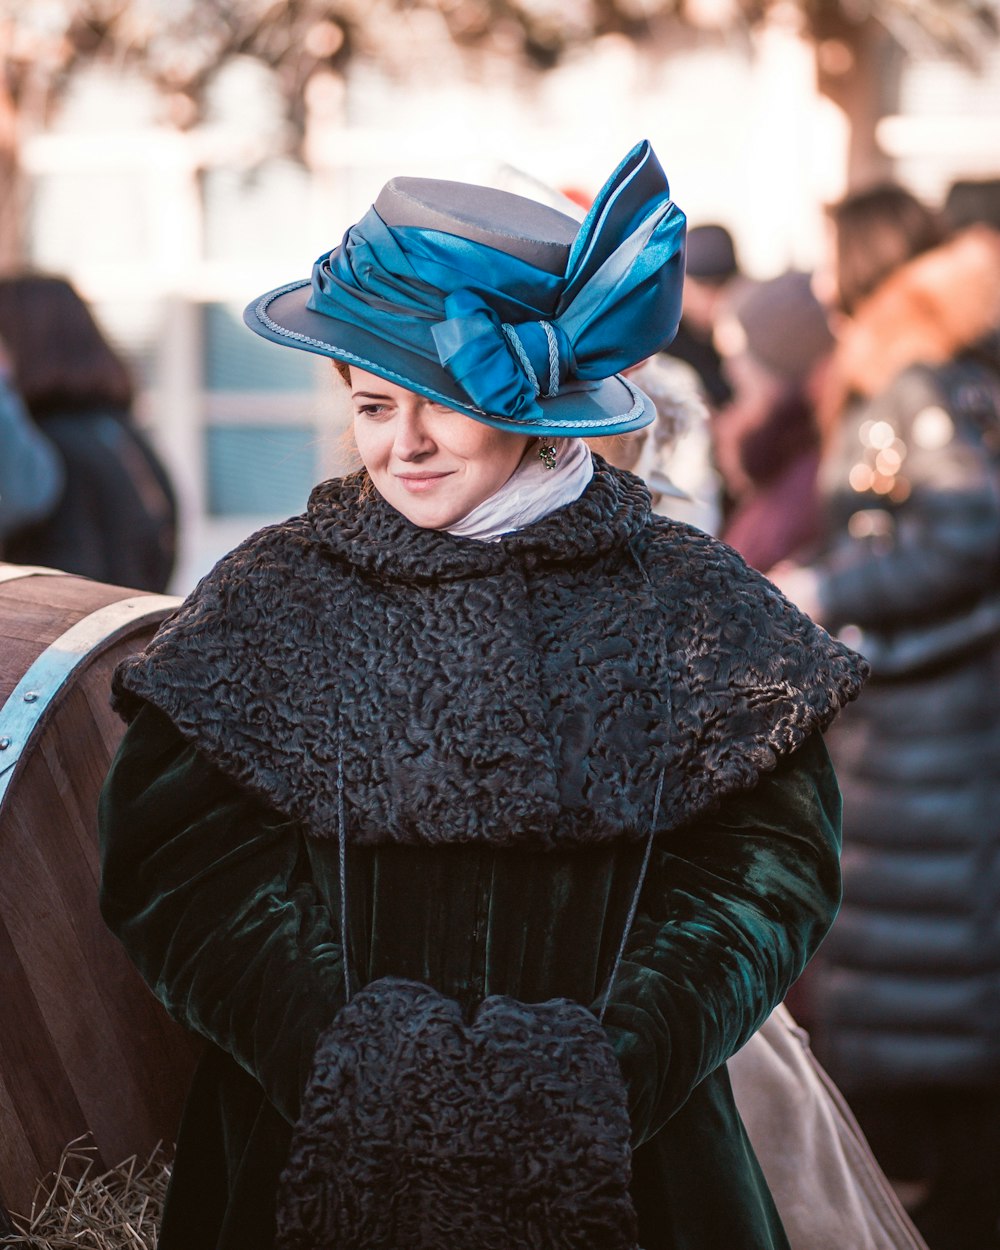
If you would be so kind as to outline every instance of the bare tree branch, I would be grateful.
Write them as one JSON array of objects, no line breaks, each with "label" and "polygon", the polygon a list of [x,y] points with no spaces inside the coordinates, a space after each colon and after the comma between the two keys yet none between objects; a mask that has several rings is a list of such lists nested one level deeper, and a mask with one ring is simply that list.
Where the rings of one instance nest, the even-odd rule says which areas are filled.
[{"label": "bare tree branch", "polygon": [[[616,33],[642,42],[666,18],[685,21],[697,0],[169,0],[49,0],[27,4],[22,0],[0,0],[0,55],[7,92],[16,105],[27,82],[44,82],[53,97],[59,94],[70,70],[84,62],[113,61],[140,69],[167,92],[184,92],[199,106],[206,86],[219,67],[234,56],[252,56],[276,71],[291,104],[317,68],[343,65],[359,49],[376,60],[386,50],[391,18],[421,11],[435,13],[458,46],[484,48],[501,40],[506,52],[514,45],[528,65],[544,68],[603,34]],[[807,32],[819,40],[875,19],[905,46],[941,48],[973,60],[986,42],[997,36],[1000,0],[731,0],[732,18],[751,27],[763,21],[777,4],[798,9]]]}]

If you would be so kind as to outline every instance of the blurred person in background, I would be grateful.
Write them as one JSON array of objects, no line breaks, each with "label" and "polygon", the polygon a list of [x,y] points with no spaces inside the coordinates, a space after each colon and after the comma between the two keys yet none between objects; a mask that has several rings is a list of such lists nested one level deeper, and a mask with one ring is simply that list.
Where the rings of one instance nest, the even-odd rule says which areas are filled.
[{"label": "blurred person in background", "polygon": [[1000,177],[978,179],[958,179],[948,189],[943,208],[943,215],[950,229],[959,230],[974,224],[985,224],[1000,230]]},{"label": "blurred person in background", "polygon": [[5,545],[6,558],[17,563],[43,565],[114,584],[159,592],[166,588],[174,562],[176,539],[176,505],[169,478],[147,440],[136,428],[132,419],[133,385],[127,367],[101,331],[87,305],[65,279],[53,276],[26,273],[0,278],[0,335],[8,346],[14,379],[33,420],[59,453],[66,482],[56,505],[38,520],[11,533]]},{"label": "blurred person in background", "polygon": [[10,378],[10,362],[5,348],[0,342],[0,559],[4,558],[4,540],[8,535],[46,515],[58,499],[64,480],[62,461],[53,445],[32,421]]},{"label": "blurred person in background", "polygon": [[716,342],[724,358],[724,371],[732,389],[732,400],[719,412],[712,426],[715,457],[731,505],[720,537],[738,550],[753,567],[766,572],[781,561],[802,554],[816,543],[821,529],[816,488],[820,444],[814,409],[834,342],[825,310],[813,293],[809,274],[791,271],[768,281],[744,285],[731,301],[716,328]]},{"label": "blurred person in background", "polygon": [[677,334],[667,350],[667,354],[684,361],[697,372],[710,406],[717,407],[728,401],[731,391],[722,369],[722,361],[713,339],[716,320],[734,283],[739,280],[740,272],[734,243],[730,233],[723,225],[704,224],[690,228],[688,238],[682,320]]},{"label": "blurred person in background", "polygon": [[657,417],[651,426],[632,433],[587,440],[592,448],[617,467],[627,469],[641,478],[649,489],[653,513],[693,525],[710,534],[717,534],[721,520],[719,478],[713,466],[709,430],[709,413],[697,372],[683,361],[661,352],[626,373],[653,401]]},{"label": "blurred person in background", "polygon": [[850,197],[832,211],[836,278],[843,321],[820,413],[823,449],[820,479],[828,517],[822,554],[807,568],[778,568],[773,579],[816,619],[867,654],[874,673],[864,698],[827,736],[844,796],[844,906],[812,972],[817,1052],[848,1097],[889,1176],[917,1183],[914,1218],[933,1250],[989,1250],[1000,1242],[1000,606],[1000,234],[978,225],[946,238],[935,215],[901,187],[887,186]]}]

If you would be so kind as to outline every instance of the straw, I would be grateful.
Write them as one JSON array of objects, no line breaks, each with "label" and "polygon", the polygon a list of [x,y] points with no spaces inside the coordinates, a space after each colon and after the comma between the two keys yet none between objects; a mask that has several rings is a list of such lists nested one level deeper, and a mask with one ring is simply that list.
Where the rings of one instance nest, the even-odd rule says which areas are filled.
[{"label": "straw", "polygon": [[135,1155],[110,1170],[96,1175],[96,1147],[86,1144],[88,1138],[80,1138],[67,1145],[57,1169],[38,1185],[29,1217],[11,1213],[10,1222],[16,1233],[0,1237],[0,1246],[26,1250],[154,1250],[170,1170],[168,1156],[159,1144],[143,1163]]}]

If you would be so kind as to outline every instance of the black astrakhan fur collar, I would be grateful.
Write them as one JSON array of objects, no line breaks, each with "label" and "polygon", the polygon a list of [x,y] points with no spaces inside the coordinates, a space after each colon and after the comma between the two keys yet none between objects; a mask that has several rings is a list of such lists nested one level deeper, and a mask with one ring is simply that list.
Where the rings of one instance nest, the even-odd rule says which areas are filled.
[{"label": "black astrakhan fur collar", "polygon": [[254,535],[218,564],[141,655],[128,660],[115,672],[115,702],[126,717],[145,699],[159,707],[221,770],[319,837],[336,836],[341,795],[348,838],[355,843],[476,841],[543,846],[644,835],[658,777],[665,774],[659,826],[672,829],[754,782],[858,693],[865,663],[803,616],[730,549],[690,527],[651,515],[648,494],[639,480],[596,459],[595,477],[579,500],[500,542],[486,544],[414,526],[354,477],[326,482],[314,490],[306,513]]}]

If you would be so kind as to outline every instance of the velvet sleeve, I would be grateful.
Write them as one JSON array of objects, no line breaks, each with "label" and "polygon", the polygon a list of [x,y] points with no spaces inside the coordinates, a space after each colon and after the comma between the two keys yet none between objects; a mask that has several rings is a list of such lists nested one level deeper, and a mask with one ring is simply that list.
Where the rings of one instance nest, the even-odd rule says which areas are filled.
[{"label": "velvet sleeve", "polygon": [[831,925],[839,903],[840,795],[822,737],[818,733],[749,791],[730,798],[712,815],[657,840],[624,958],[614,984],[605,1019],[628,1089],[634,1146],[650,1138],[683,1105],[697,1084],[741,1047],[781,1001]]},{"label": "velvet sleeve", "polygon": [[309,882],[299,828],[235,786],[185,741],[162,713],[145,704],[127,731],[104,786],[100,806],[102,870],[101,901],[103,917],[170,1014],[223,1049],[259,1081],[269,1099],[291,1123],[296,1119],[318,1037],[343,1003],[341,950],[330,914]]}]

